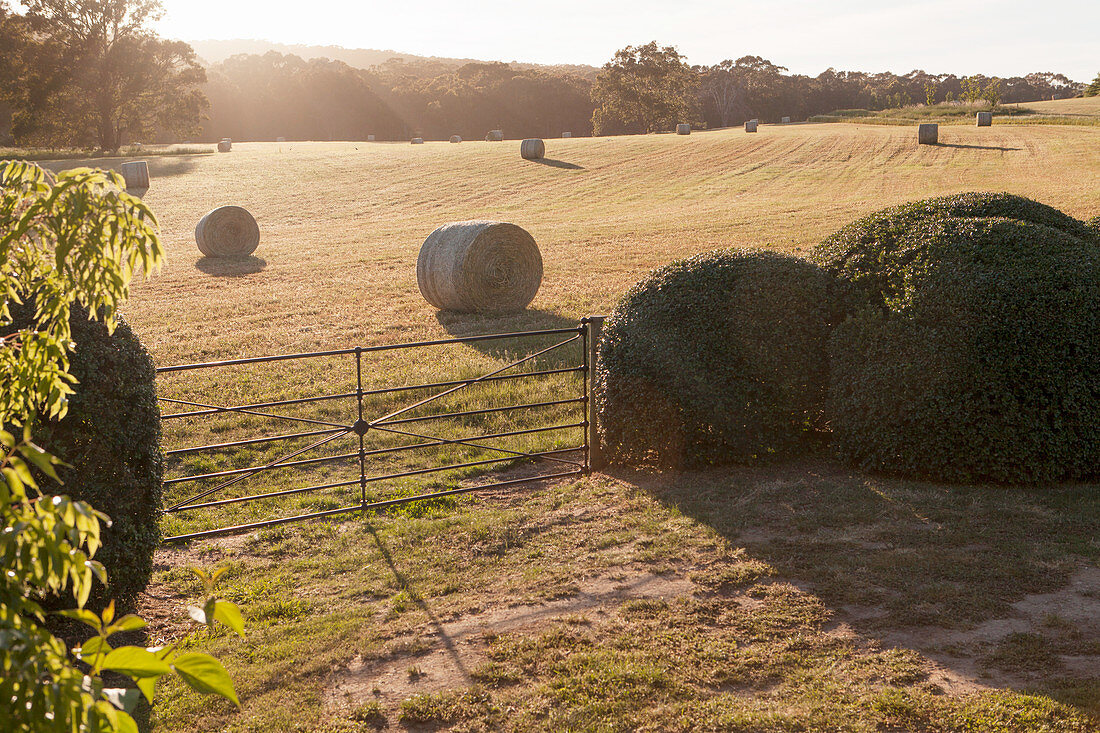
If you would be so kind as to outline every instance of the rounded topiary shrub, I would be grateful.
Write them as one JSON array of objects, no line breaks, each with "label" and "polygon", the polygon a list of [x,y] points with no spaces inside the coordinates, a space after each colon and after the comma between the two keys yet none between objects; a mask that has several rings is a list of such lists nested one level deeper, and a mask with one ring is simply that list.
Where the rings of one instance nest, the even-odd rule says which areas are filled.
[{"label": "rounded topiary shrub", "polygon": [[825,357],[828,304],[827,276],[817,267],[804,261],[766,252],[720,250],[679,261],[654,271],[631,289],[607,319],[599,350],[596,384],[600,430],[609,458],[615,462],[684,466],[731,462],[750,462],[785,455],[804,448],[819,426],[827,373]]},{"label": "rounded topiary shrub", "polygon": [[830,382],[827,415],[840,456],[862,467],[948,481],[1047,482],[1091,475],[1100,461],[1100,294],[1100,241],[1082,223],[1042,204],[1008,195],[968,194],[914,203],[874,214],[841,230],[816,250],[814,259],[839,279],[844,320],[834,331],[829,346]]},{"label": "rounded topiary shrub", "polygon": [[[35,427],[35,441],[71,466],[57,471],[63,483],[60,487],[47,480],[42,489],[84,501],[111,517],[111,526],[102,528],[103,545],[94,558],[104,564],[110,587],[93,595],[92,606],[103,605],[109,597],[127,607],[146,586],[151,575],[153,553],[160,540],[158,521],[162,506],[163,455],[160,448],[161,428],[154,382],[155,370],[150,356],[121,316],[112,334],[102,322],[90,320],[85,310],[74,307],[70,320],[74,346],[70,354],[70,371],[77,380],[65,418]],[[13,331],[30,324],[31,312],[23,307],[15,316]]]}]

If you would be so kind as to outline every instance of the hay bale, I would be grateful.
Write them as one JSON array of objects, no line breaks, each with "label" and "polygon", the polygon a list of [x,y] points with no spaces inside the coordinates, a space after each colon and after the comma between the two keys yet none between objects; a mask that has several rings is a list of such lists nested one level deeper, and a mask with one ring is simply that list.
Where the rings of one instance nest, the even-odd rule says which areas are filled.
[{"label": "hay bale", "polygon": [[218,142],[217,147],[218,152],[230,152],[231,150],[232,143],[231,139],[227,138],[223,138]]},{"label": "hay bale", "polygon": [[918,144],[934,145],[938,143],[938,124],[934,123],[921,123],[918,128]]},{"label": "hay bale", "polygon": [[423,144],[424,142],[423,138],[419,137],[416,137],[411,139],[411,144]]},{"label": "hay bale", "polygon": [[745,132],[750,133],[756,133],[758,126],[758,121],[754,120],[749,120],[744,123]]},{"label": "hay bale", "polygon": [[286,142],[286,138],[284,137],[277,137],[274,142],[280,143],[284,143]]},{"label": "hay bale", "polygon": [[676,134],[681,135],[690,135],[691,131],[691,125],[686,123],[677,124],[676,130]]},{"label": "hay bale", "polygon": [[498,129],[489,131],[486,136],[486,141],[496,141],[498,142],[503,141],[504,138],[503,131]]},{"label": "hay bale", "polygon": [[144,193],[150,186],[150,180],[147,161],[132,161],[121,164],[121,173],[125,181],[125,186],[127,191]]},{"label": "hay bale", "polygon": [[545,154],[545,145],[543,139],[526,139],[522,141],[520,150],[522,158],[529,160],[538,160],[543,158]]},{"label": "hay bale", "polygon": [[783,116],[781,119],[781,123],[782,123],[786,124],[791,122],[791,118],[788,116]]},{"label": "hay bale", "polygon": [[367,137],[367,141],[370,142],[374,142],[376,138],[374,134],[368,134]]},{"label": "hay bale", "polygon": [[260,234],[257,222],[248,211],[241,207],[231,205],[215,208],[200,219],[195,230],[196,243],[201,253],[209,257],[246,257],[257,249],[260,238]]},{"label": "hay bale", "polygon": [[460,143],[463,141],[462,140],[461,136],[457,135],[452,135],[450,138],[450,143]]},{"label": "hay bale", "polygon": [[514,224],[490,221],[466,221],[446,224],[435,230],[422,245],[417,262],[417,278],[419,289],[426,300],[438,309],[465,312],[507,312],[524,310],[539,291],[543,274],[542,258],[534,239],[528,232]]},{"label": "hay bale", "polygon": [[992,112],[986,111],[980,111],[976,113],[976,126],[980,127],[987,126],[991,126],[992,122]]},{"label": "hay bale", "polygon": [[572,133],[567,131],[560,134],[563,139],[572,137]]}]

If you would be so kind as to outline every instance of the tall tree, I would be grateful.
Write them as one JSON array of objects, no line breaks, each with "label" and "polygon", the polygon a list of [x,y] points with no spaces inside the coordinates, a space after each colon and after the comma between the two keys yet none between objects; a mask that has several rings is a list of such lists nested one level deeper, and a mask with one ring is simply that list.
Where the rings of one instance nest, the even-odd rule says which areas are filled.
[{"label": "tall tree", "polygon": [[592,93],[596,108],[593,114],[593,130],[595,134],[613,134],[619,132],[643,133],[669,129],[678,122],[692,121],[695,116],[695,106],[698,77],[674,46],[661,47],[654,41],[641,46],[628,46],[617,51],[612,60],[605,64],[597,79]]},{"label": "tall tree", "polygon": [[[103,150],[117,150],[125,139],[158,131],[185,135],[196,129],[206,102],[199,88],[206,76],[189,45],[157,39],[148,25],[164,14],[160,0],[24,0],[28,26],[38,47],[59,55],[63,63],[53,68],[54,90],[39,106],[27,127],[54,139],[50,141],[72,144],[96,143]],[[34,80],[24,77],[24,87],[34,87]]]},{"label": "tall tree", "polygon": [[1084,89],[1083,95],[1087,97],[1100,96],[1100,73],[1098,73],[1094,80]]}]

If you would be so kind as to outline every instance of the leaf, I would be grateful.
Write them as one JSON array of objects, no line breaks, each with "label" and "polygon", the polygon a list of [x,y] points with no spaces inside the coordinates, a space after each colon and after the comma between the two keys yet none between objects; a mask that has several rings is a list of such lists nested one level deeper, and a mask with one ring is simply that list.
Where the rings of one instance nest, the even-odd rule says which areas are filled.
[{"label": "leaf", "polygon": [[143,693],[150,704],[153,702],[156,682],[160,679],[157,677],[148,677],[136,680],[137,688]]},{"label": "leaf", "polygon": [[172,667],[181,678],[193,689],[202,693],[221,695],[239,707],[240,705],[231,680],[223,665],[216,659],[208,655],[199,653],[188,653],[177,656],[172,663]]},{"label": "leaf", "polygon": [[94,613],[83,608],[58,611],[56,614],[79,621],[89,626],[98,631],[102,630],[101,622],[98,616]]},{"label": "leaf", "polygon": [[53,466],[60,464],[60,461],[50,454],[33,444],[25,444],[19,448],[19,453],[50,478],[56,481],[61,482]]},{"label": "leaf", "polygon": [[226,565],[216,570],[211,574],[210,579],[210,583],[212,587],[218,580],[226,573],[230,570],[230,566]]},{"label": "leaf", "polygon": [[118,672],[134,678],[157,677],[171,672],[171,668],[166,662],[144,648],[132,646],[125,646],[111,651],[103,661],[101,668]]},{"label": "leaf", "polygon": [[109,626],[108,626],[104,633],[108,636],[116,633],[140,630],[147,626],[146,622],[141,618],[134,614],[128,614]]},{"label": "leaf", "polygon": [[107,688],[103,690],[104,697],[115,707],[127,713],[132,713],[141,697],[142,692],[135,688]]},{"label": "leaf", "polygon": [[104,654],[109,652],[113,649],[103,636],[95,636],[85,642],[74,651],[78,658],[86,662],[93,659],[98,654]]},{"label": "leaf", "polygon": [[244,620],[239,608],[234,603],[220,599],[215,602],[214,619],[224,624],[236,632],[239,636],[243,636],[244,628]]}]

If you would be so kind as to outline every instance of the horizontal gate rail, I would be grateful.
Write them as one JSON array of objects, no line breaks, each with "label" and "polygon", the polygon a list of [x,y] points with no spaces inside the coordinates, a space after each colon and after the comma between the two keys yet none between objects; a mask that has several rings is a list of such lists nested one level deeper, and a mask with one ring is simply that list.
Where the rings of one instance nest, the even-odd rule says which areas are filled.
[{"label": "horizontal gate rail", "polygon": [[[358,502],[348,506],[167,536],[165,542],[182,541],[359,511],[363,512],[499,487],[519,486],[544,479],[581,475],[590,471],[590,336],[593,328],[587,318],[578,327],[495,334],[169,366],[156,369],[159,375],[328,357],[353,356],[356,390],[313,396],[251,402],[238,405],[217,405],[200,398],[160,397],[162,403],[195,409],[162,414],[164,421],[190,418],[184,431],[196,430],[201,418],[235,416],[297,422],[322,428],[174,448],[165,452],[170,459],[194,461],[207,471],[164,479],[165,487],[216,480],[221,482],[171,504],[164,511],[166,516],[312,493],[360,487]],[[364,389],[362,358],[364,354],[532,337],[564,337],[478,377]],[[578,374],[581,395],[422,415],[407,414],[434,406],[455,393],[484,383],[504,383]],[[389,498],[367,495],[367,485],[457,471],[457,476],[443,481],[461,481],[468,470],[511,463],[520,460],[555,464],[559,470],[525,477]],[[277,470],[330,472],[325,466],[357,461],[357,477],[344,480],[337,476],[305,486],[269,491],[223,494],[242,482]],[[220,470],[203,456],[236,449],[270,450],[280,442],[313,438],[310,444],[258,465]],[[453,437],[437,434],[454,430],[457,424],[438,428],[418,427],[416,433],[404,426],[468,418],[489,419],[523,411],[533,414],[520,420],[517,428]],[[353,399],[358,418],[343,422],[277,412],[273,408],[339,402]],[[439,390],[371,420],[366,417],[365,397],[385,398],[418,391]],[[417,467],[415,455],[419,450],[452,447],[475,449],[470,459]],[[519,368],[547,354],[580,342],[579,362],[541,369]],[[502,439],[578,429],[582,430],[578,445],[559,437],[540,441],[550,449],[537,449],[539,442],[518,445],[485,443]],[[417,441],[367,449],[365,436],[373,432]],[[312,451],[332,452],[326,445],[349,436],[358,440],[358,450],[337,452],[333,455],[305,456]],[[375,474],[368,470],[368,460],[399,455],[405,455],[390,470]],[[542,382],[538,389],[569,389],[569,383]],[[548,420],[549,415],[568,415],[575,405],[583,414],[573,418]],[[221,432],[235,424],[222,421],[205,429]],[[294,506],[308,510],[309,501]],[[550,410],[540,419],[538,410]]]}]

